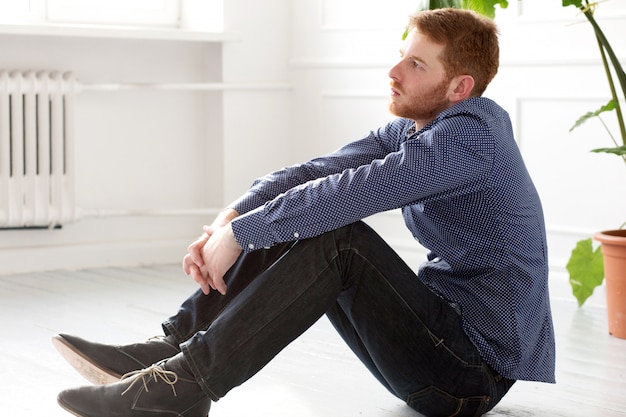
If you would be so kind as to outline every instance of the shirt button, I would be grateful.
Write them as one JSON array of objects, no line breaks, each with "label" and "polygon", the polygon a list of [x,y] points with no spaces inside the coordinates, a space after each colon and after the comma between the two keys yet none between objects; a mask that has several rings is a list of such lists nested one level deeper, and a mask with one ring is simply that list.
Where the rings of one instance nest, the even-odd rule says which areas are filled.
[{"label": "shirt button", "polygon": [[255,245],[254,247],[254,244],[250,243],[249,242],[248,247],[250,250],[254,249]]},{"label": "shirt button", "polygon": [[297,239],[298,237],[299,239],[299,233],[298,232],[294,232],[293,236]]}]

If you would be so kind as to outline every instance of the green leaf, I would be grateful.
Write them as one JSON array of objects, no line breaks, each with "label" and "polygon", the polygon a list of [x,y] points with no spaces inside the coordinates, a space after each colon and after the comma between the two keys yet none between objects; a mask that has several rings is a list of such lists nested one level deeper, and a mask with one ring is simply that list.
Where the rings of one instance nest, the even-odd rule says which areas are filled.
[{"label": "green leaf", "polygon": [[626,145],[625,145],[613,148],[600,148],[594,149],[590,152],[600,153],[604,153],[613,154],[620,156],[626,156]]},{"label": "green leaf", "polygon": [[496,8],[495,10],[496,5],[503,9],[508,7],[508,0],[463,0],[463,7],[467,9],[473,10],[478,13],[482,14],[491,18],[495,17]]},{"label": "green leaf", "polygon": [[508,0],[430,0],[428,4],[428,9],[431,10],[441,8],[446,8],[448,7],[460,9],[469,9],[489,17],[494,18],[495,16],[495,6],[498,5],[502,8],[508,7]]},{"label": "green leaf", "polygon": [[569,273],[569,281],[574,295],[578,302],[580,308],[598,285],[602,284],[604,277],[604,268],[603,259],[600,246],[594,251],[592,245],[592,239],[588,238],[577,242],[576,246],[572,252],[566,267]]},{"label": "green leaf", "polygon": [[564,7],[569,6],[574,6],[578,8],[581,8],[583,5],[583,0],[562,0],[562,4]]},{"label": "green leaf", "polygon": [[617,106],[617,102],[615,100],[611,100],[605,105],[604,105],[599,109],[595,111],[587,113],[580,117],[570,129],[570,132],[581,125],[588,120],[592,118],[597,117],[602,113],[615,110]]},{"label": "green leaf", "polygon": [[431,10],[435,9],[451,7],[452,8],[463,8],[463,0],[430,0],[429,2],[428,9]]}]

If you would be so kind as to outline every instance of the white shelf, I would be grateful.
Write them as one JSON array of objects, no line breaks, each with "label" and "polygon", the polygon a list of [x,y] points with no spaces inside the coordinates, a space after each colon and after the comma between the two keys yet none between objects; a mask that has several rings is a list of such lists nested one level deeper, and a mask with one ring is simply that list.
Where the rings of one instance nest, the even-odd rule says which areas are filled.
[{"label": "white shelf", "polygon": [[127,26],[70,25],[68,24],[59,25],[53,24],[12,24],[0,23],[0,34],[72,37],[105,38],[132,39],[159,40],[163,40],[203,42],[222,42],[239,39],[234,33],[194,31],[174,28],[133,27]]}]

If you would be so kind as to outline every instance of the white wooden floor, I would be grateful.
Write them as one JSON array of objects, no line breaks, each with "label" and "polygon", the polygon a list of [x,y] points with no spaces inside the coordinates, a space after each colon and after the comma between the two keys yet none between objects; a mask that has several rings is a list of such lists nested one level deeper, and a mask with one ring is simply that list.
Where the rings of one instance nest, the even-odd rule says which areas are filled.
[{"label": "white wooden floor", "polygon": [[[49,337],[59,332],[67,332],[108,343],[125,343],[139,341],[160,333],[160,322],[175,311],[180,303],[196,286],[175,265],[125,269],[103,269],[72,272],[53,272],[0,276],[0,395],[1,415],[14,417],[31,416],[45,417],[70,416],[56,405],[56,395],[62,389],[87,383],[56,354]],[[234,390],[212,407],[210,417],[414,417],[418,415],[382,388],[343,344],[324,317],[313,327],[284,351],[269,365],[247,383]],[[577,417],[610,417],[626,415],[626,340],[615,339],[607,334],[604,310],[589,308],[579,309],[570,300],[554,300],[553,306],[557,338],[557,385],[518,382],[503,401],[487,416],[494,417],[514,416]]]}]

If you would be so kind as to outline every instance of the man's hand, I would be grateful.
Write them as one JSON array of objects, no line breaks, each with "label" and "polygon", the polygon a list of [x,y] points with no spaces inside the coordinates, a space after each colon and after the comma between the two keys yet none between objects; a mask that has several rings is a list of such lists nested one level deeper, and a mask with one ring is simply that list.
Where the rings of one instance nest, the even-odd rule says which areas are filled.
[{"label": "man's hand", "polygon": [[230,222],[240,214],[234,210],[228,209],[220,213],[211,226],[204,226],[202,235],[187,248],[188,253],[183,260],[183,270],[187,275],[191,275],[194,281],[198,283],[204,294],[208,294],[211,289],[218,290],[221,294],[225,294],[227,287],[222,277],[234,263],[242,251],[234,236]]},{"label": "man's hand", "polygon": [[222,294],[226,293],[227,288],[223,278],[225,274],[235,262],[241,253],[242,249],[237,242],[230,223],[226,225],[212,230],[205,228],[205,233],[210,233],[210,237],[202,249],[202,257],[204,261],[203,276],[205,283],[203,288],[203,283],[199,283],[205,294],[209,294],[206,284]]}]

